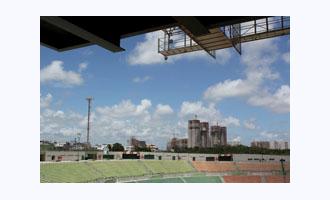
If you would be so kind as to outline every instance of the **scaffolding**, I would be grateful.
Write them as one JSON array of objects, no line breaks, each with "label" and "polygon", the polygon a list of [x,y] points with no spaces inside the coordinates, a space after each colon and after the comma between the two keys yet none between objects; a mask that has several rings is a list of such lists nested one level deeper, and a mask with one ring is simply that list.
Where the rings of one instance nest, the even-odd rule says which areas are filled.
[{"label": "scaffolding", "polygon": [[218,27],[208,29],[209,33],[204,35],[198,36],[193,35],[190,31],[183,26],[172,27],[167,29],[163,29],[164,36],[158,39],[158,52],[164,56],[165,60],[170,56],[186,53],[203,50],[216,59],[216,50],[234,47],[236,51],[240,54],[242,53],[241,43],[247,42],[290,34],[290,17],[279,16],[277,17],[267,17],[242,23],[234,24]]}]

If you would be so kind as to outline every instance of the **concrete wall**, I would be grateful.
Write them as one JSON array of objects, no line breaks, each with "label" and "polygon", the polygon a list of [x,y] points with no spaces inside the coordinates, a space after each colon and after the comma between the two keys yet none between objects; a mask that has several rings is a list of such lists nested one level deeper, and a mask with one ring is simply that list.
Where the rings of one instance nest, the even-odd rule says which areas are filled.
[{"label": "concrete wall", "polygon": [[98,160],[102,160],[103,158],[103,152],[101,151],[60,151],[43,151],[39,153],[42,155],[44,155],[45,161],[51,162],[52,160],[53,162],[60,161],[69,161],[84,160],[88,155],[89,154],[96,154],[96,159]]},{"label": "concrete wall", "polygon": [[[56,161],[61,159],[61,161],[76,161],[79,157],[79,160],[85,159],[89,153],[96,154],[96,160],[103,160],[103,151],[92,152],[84,151],[44,151],[39,154],[45,154],[45,161]],[[195,157],[195,161],[206,161],[206,157],[214,157],[217,162],[219,154],[209,154],[187,153],[182,153],[160,152],[140,152],[141,160],[144,155],[154,155],[154,160],[159,160],[159,156],[161,156],[161,160],[172,160],[174,156],[175,160],[186,160],[193,161]],[[264,158],[263,162],[280,162],[281,158],[285,160],[285,162],[290,162],[290,155],[272,155],[250,154],[233,154],[233,161],[238,162],[259,162]],[[114,155],[114,160],[121,160],[123,152],[109,152],[110,155]],[[54,160],[51,159],[54,155]]]},{"label": "concrete wall", "polygon": [[265,159],[262,161],[267,162],[280,162],[281,159],[284,159],[286,163],[287,162],[290,162],[290,156],[288,155],[270,155],[252,154],[233,154],[233,161],[238,162],[260,162],[260,160]]},{"label": "concrete wall", "polygon": [[[172,160],[172,157],[175,156],[175,160],[179,160],[178,159],[179,156],[181,160],[186,160],[193,161],[193,157],[195,157],[195,161],[206,161],[206,157],[214,157],[217,161],[219,154],[208,154],[180,153],[174,153],[154,152],[140,152],[140,154],[147,155],[155,155],[154,160],[158,160],[160,155],[162,158],[162,160]],[[233,161],[238,162],[260,162],[260,160],[265,159],[262,161],[267,162],[279,162],[283,158],[286,162],[290,162],[290,156],[288,155],[271,155],[251,154],[232,154],[233,156]]]}]

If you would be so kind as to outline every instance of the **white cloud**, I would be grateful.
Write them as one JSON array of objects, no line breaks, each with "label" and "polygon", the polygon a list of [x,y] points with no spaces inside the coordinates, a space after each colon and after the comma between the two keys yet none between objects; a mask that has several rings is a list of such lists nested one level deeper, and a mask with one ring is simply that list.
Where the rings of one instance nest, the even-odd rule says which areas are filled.
[{"label": "white cloud", "polygon": [[238,79],[236,80],[225,80],[224,82],[220,82],[207,88],[207,89],[204,93],[204,99],[211,101],[219,101],[224,98],[231,97],[244,96],[249,94],[255,90],[256,86],[255,82],[251,82],[250,85],[247,80]]},{"label": "white cloud", "polygon": [[83,84],[83,80],[80,74],[76,72],[72,71],[65,71],[63,66],[63,62],[61,61],[55,60],[57,61],[52,61],[50,65],[48,65],[40,71],[40,79],[41,83],[53,83],[57,86],[65,87],[69,87]]},{"label": "white cloud", "polygon": [[268,140],[268,141],[272,140],[283,141],[287,141],[289,138],[289,134],[290,136],[289,132],[281,131],[263,131],[259,133],[259,134],[262,140],[263,139]]},{"label": "white cloud", "polygon": [[266,90],[264,85],[267,80],[275,80],[280,77],[279,73],[272,70],[270,66],[272,64],[279,58],[279,54],[276,39],[270,39],[247,43],[245,49],[246,53],[244,53],[241,62],[247,66],[245,72],[245,76],[243,79],[229,80],[229,79],[210,86],[206,89],[203,95],[204,99],[210,102],[217,102],[225,98],[236,97],[244,97],[250,105],[268,107],[273,111],[279,113],[289,112],[289,104],[290,106],[289,97],[290,97],[289,86],[281,86],[275,94],[271,94],[268,92],[263,92]]},{"label": "white cloud", "polygon": [[156,108],[155,115],[159,116],[162,115],[168,115],[173,113],[174,112],[172,108],[168,105],[158,104]]},{"label": "white cloud", "polygon": [[88,63],[86,62],[81,63],[79,64],[79,68],[78,71],[81,72],[87,69]]},{"label": "white cloud", "polygon": [[223,49],[219,50],[216,51],[216,62],[222,65],[226,64],[230,59],[232,56],[231,50],[228,47],[227,49]]},{"label": "white cloud", "polygon": [[280,55],[279,50],[277,43],[278,39],[276,38],[272,38],[268,39],[260,40],[244,43],[242,44],[242,48],[243,50],[241,62],[249,67],[253,66],[254,67],[269,66],[277,60],[279,56]]},{"label": "white cloud", "polygon": [[238,136],[234,138],[233,137],[232,142],[239,143],[241,142],[241,138],[242,137]]},{"label": "white cloud", "polygon": [[220,121],[220,116],[221,118],[220,112],[216,109],[215,104],[210,103],[208,106],[204,106],[202,102],[200,101],[194,102],[190,102],[186,101],[181,104],[181,108],[179,113],[178,115],[185,120],[189,119],[193,119],[196,114],[198,118],[199,119],[203,121],[207,121],[211,123],[213,122]]},{"label": "white cloud", "polygon": [[287,63],[290,64],[290,52],[287,52],[282,55],[282,59]]},{"label": "white cloud", "polygon": [[251,119],[249,120],[245,120],[244,123],[244,127],[248,129],[253,130],[257,129],[257,125],[255,123],[255,119]]},{"label": "white cloud", "polygon": [[[76,136],[78,132],[82,133],[84,131],[86,123],[85,122],[82,126],[81,121],[85,118],[81,115],[73,112],[69,112],[65,113],[64,111],[60,110],[54,110],[47,108],[41,112],[40,121],[40,129],[41,135],[48,135],[51,139],[55,139],[57,138],[52,138],[52,136],[61,135],[64,137],[69,136]],[[72,137],[69,139],[73,139]]]},{"label": "white cloud", "polygon": [[143,83],[152,79],[151,78],[150,76],[145,76],[143,77],[136,77],[131,80],[135,83]]},{"label": "white cloud", "polygon": [[273,94],[272,94],[268,92],[259,93],[258,95],[253,96],[248,99],[248,103],[254,106],[260,106],[265,107],[277,113],[285,113],[290,111],[290,87],[287,85],[283,85]]},{"label": "white cloud", "polygon": [[210,125],[215,124],[219,121],[221,125],[226,126],[240,126],[240,120],[232,116],[226,117],[227,118],[222,117],[221,113],[220,112],[213,103],[208,104],[208,106],[204,106],[202,102],[200,101],[194,102],[190,102],[186,101],[182,103],[181,108],[178,114],[180,118],[181,122],[186,127],[186,123],[189,119],[193,119],[197,114],[197,118],[202,121],[206,121],[210,123]]},{"label": "white cloud", "polygon": [[43,108],[48,108],[50,105],[52,101],[52,96],[49,92],[45,97],[41,96],[40,99],[40,107]]},{"label": "white cloud", "polygon": [[145,34],[145,38],[143,42],[138,42],[132,52],[128,57],[128,63],[132,65],[140,65],[157,64],[164,63],[164,57],[160,54],[158,52],[158,39],[161,35],[162,31],[156,31],[158,32],[154,32]]},{"label": "white cloud", "polygon": [[91,49],[87,48],[88,49],[85,49],[81,52],[83,56],[89,56],[93,54],[94,53]]},{"label": "white cloud", "polygon": [[240,126],[240,122],[239,119],[238,119],[234,117],[230,116],[226,118],[224,118],[221,122],[221,124],[225,126]]},{"label": "white cloud", "polygon": [[149,108],[152,106],[151,101],[147,99],[142,99],[139,105],[135,105],[129,100],[125,100],[120,103],[110,107],[107,106],[103,107],[97,107],[96,109],[97,113],[107,117],[110,118],[120,119],[124,117],[142,117],[146,120],[149,120],[150,118]]}]

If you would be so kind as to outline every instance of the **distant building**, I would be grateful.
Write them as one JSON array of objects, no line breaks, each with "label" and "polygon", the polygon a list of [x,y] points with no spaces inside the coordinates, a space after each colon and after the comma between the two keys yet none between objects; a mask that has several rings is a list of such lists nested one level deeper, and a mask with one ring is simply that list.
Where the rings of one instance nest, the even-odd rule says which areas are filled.
[{"label": "distant building", "polygon": [[200,120],[195,119],[193,120],[189,120],[188,123],[188,148],[201,147],[201,133]]},{"label": "distant building", "polygon": [[168,142],[167,146],[167,150],[170,151],[174,150],[175,149],[184,149],[188,147],[188,139],[186,138],[180,139],[173,137],[175,138],[173,138]]},{"label": "distant building", "polygon": [[150,152],[157,152],[159,150],[157,146],[153,144],[148,144],[147,147],[148,148],[152,151]]},{"label": "distant building", "polygon": [[213,147],[221,145],[221,146],[226,145],[227,145],[227,129],[226,127],[222,127],[218,125],[213,125],[215,126],[211,126],[210,139],[210,146]]},{"label": "distant building", "polygon": [[202,148],[206,148],[208,147],[209,133],[209,123],[207,122],[202,122],[200,123],[201,127],[201,146]]},{"label": "distant building", "polygon": [[187,144],[188,148],[195,148],[193,147],[205,148],[209,146],[209,123],[207,122],[199,122],[201,121],[197,119],[197,115],[196,118],[188,121],[188,137]]},{"label": "distant building", "polygon": [[103,151],[103,154],[108,154],[110,150],[108,146],[108,144],[102,144],[98,145],[99,144],[95,145],[95,149],[99,151]]},{"label": "distant building", "polygon": [[131,137],[130,142],[130,146],[134,147],[135,149],[140,148],[146,148],[146,142],[144,141],[137,140],[135,137]]},{"label": "distant building", "polygon": [[288,142],[284,141],[273,141],[271,142],[270,143],[270,149],[281,149],[279,150],[289,149],[289,147]]},{"label": "distant building", "polygon": [[255,141],[251,142],[251,147],[255,147],[267,149],[270,149],[270,142],[268,141]]},{"label": "distant building", "polygon": [[221,127],[220,130],[220,145],[223,145],[221,146],[226,145],[227,145],[227,127]]}]

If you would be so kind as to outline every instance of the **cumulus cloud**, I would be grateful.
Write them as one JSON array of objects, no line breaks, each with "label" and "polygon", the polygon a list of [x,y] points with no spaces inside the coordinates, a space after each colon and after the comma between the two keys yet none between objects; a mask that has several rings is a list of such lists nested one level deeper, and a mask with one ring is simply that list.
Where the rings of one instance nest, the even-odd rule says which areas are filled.
[{"label": "cumulus cloud", "polygon": [[241,142],[241,137],[239,136],[235,137],[232,139],[232,142],[239,143]]},{"label": "cumulus cloud", "polygon": [[211,103],[206,106],[201,101],[193,102],[186,101],[181,104],[181,108],[178,114],[183,125],[186,126],[186,124],[187,120],[192,119],[193,119],[196,114],[197,118],[202,121],[206,121],[210,123],[211,124],[215,124],[219,121],[221,125],[226,126],[240,126],[240,120],[232,116],[224,117],[221,115],[220,111],[216,108],[215,104]]},{"label": "cumulus cloud", "polygon": [[280,76],[278,72],[274,72],[271,68],[270,65],[274,63],[280,56],[277,45],[276,39],[269,39],[267,40],[262,40],[246,44],[245,49],[246,53],[243,54],[241,62],[247,66],[247,67],[244,73],[245,77],[240,79],[232,80],[228,79],[210,86],[204,91],[203,98],[208,101],[215,103],[225,98],[244,97],[250,105],[259,106],[270,107],[273,112],[289,112],[289,96],[290,98],[289,86],[283,85],[273,94],[263,92],[266,90],[264,85],[266,81],[270,81],[278,79]]},{"label": "cumulus cloud", "polygon": [[172,108],[168,105],[158,104],[156,108],[155,115],[159,116],[162,115],[168,115],[173,113],[174,112]]},{"label": "cumulus cloud", "polygon": [[256,86],[254,82],[250,83],[249,85],[247,80],[238,79],[236,80],[225,80],[224,82],[220,82],[207,88],[207,89],[204,93],[204,99],[211,101],[219,101],[223,99],[224,98],[231,97],[244,96],[249,94],[255,90]]},{"label": "cumulus cloud", "polygon": [[251,119],[249,120],[245,120],[243,124],[244,124],[244,127],[250,130],[254,130],[257,129],[257,125],[255,124],[256,120],[255,119]]},{"label": "cumulus cloud", "polygon": [[[83,132],[85,127],[81,123],[84,119],[84,117],[78,113],[70,112],[65,113],[64,111],[60,110],[54,110],[47,108],[41,112],[40,121],[40,128],[41,136],[45,135],[49,135],[47,136],[52,139],[56,139],[55,136],[62,135],[62,137],[67,138],[67,136],[76,136],[78,132],[82,133]],[[72,139],[74,138],[70,137],[68,138]],[[54,136],[54,138],[51,137]],[[85,122],[84,125],[86,124]]]},{"label": "cumulus cloud", "polygon": [[86,62],[81,63],[79,64],[79,68],[78,71],[81,72],[87,69],[88,63]]},{"label": "cumulus cloud", "polygon": [[66,87],[70,87],[83,84],[83,79],[81,76],[81,74],[73,71],[65,71],[63,66],[63,62],[58,60],[57,60],[50,62],[52,63],[48,65],[40,71],[40,79],[41,83],[53,83],[57,86]]},{"label": "cumulus cloud", "polygon": [[208,106],[204,106],[204,105],[201,101],[193,102],[185,101],[181,104],[181,108],[178,114],[179,116],[180,117],[184,119],[190,119],[194,118],[195,115],[197,115],[198,119],[205,121],[210,121],[208,122],[215,121],[220,121],[221,116],[219,111],[216,109],[215,104],[210,103]]},{"label": "cumulus cloud", "polygon": [[52,101],[52,96],[49,92],[47,95],[43,97],[42,95],[40,98],[40,107],[43,108],[48,108],[50,105]]},{"label": "cumulus cloud", "polygon": [[135,83],[143,83],[152,79],[151,78],[150,76],[145,76],[143,77],[136,77],[131,80]]},{"label": "cumulus cloud", "polygon": [[109,106],[101,107],[97,107],[96,109],[97,113],[108,118],[112,118],[119,119],[125,117],[141,117],[146,121],[150,120],[150,115],[149,108],[152,106],[151,101],[147,99],[143,99],[138,105],[133,104],[130,100],[124,100],[118,104],[115,105],[110,107]]},{"label": "cumulus cloud", "polygon": [[254,106],[260,106],[265,107],[276,113],[285,113],[290,111],[290,87],[287,85],[283,85],[273,94],[266,92],[260,93],[254,96],[252,96],[248,99],[248,103]]},{"label": "cumulus cloud", "polygon": [[282,59],[287,63],[290,64],[290,52],[287,52],[282,55]]},{"label": "cumulus cloud", "polygon": [[242,49],[244,50],[241,61],[242,63],[248,66],[258,67],[263,66],[269,66],[275,62],[279,57],[280,56],[279,49],[277,44],[278,38],[271,38],[269,39],[259,40],[251,42],[243,43],[242,45]]},{"label": "cumulus cloud", "polygon": [[289,132],[281,131],[263,131],[259,133],[260,139],[264,139],[269,141],[272,140],[288,140],[289,136]]},{"label": "cumulus cloud", "polygon": [[128,58],[128,63],[132,65],[142,65],[155,64],[164,63],[164,59],[162,55],[158,53],[158,39],[161,35],[162,33],[161,31],[158,31],[154,32],[145,34],[145,36],[144,41],[140,42],[137,43],[137,44]]},{"label": "cumulus cloud", "polygon": [[222,121],[221,119],[221,124],[225,126],[240,126],[240,120],[234,117],[230,116],[226,118],[225,117]]}]

